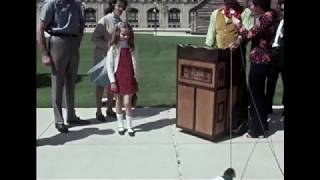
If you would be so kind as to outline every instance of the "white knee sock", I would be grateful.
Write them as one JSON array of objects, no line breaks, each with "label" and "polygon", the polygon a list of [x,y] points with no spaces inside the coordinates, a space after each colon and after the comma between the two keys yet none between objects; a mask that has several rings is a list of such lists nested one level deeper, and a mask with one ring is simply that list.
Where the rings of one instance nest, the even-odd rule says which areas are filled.
[{"label": "white knee sock", "polygon": [[133,132],[132,127],[132,117],[130,116],[126,116],[127,126],[128,132]]},{"label": "white knee sock", "polygon": [[123,121],[123,114],[116,114],[117,119],[118,123],[118,128],[124,128]]}]

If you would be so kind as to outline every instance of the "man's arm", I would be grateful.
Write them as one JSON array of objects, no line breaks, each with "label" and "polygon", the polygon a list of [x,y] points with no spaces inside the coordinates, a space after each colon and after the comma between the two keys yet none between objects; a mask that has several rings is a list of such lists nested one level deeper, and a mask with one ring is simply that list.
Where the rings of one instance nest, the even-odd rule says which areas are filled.
[{"label": "man's arm", "polygon": [[46,41],[44,33],[45,30],[48,29],[49,24],[53,21],[54,16],[55,12],[55,8],[54,0],[44,0],[43,3],[40,15],[40,20],[39,31],[39,44],[42,54],[42,63],[48,66],[51,65],[52,60],[50,56],[50,51],[46,45]]},{"label": "man's arm", "polygon": [[85,22],[83,17],[80,18],[79,29],[79,34],[82,35],[83,35],[85,26]]},{"label": "man's arm", "polygon": [[279,43],[279,39],[281,34],[282,34],[281,30],[283,26],[284,20],[282,19],[279,24],[277,29],[273,44],[272,43],[272,47],[277,48],[280,46]]},{"label": "man's arm", "polygon": [[44,22],[45,21],[40,20],[39,33],[39,44],[42,54],[42,63],[48,66],[51,64],[51,58],[49,53],[49,49],[46,46],[46,42],[44,32],[48,25]]},{"label": "man's arm", "polygon": [[78,36],[79,44],[80,47],[80,44],[82,40],[85,26],[85,21],[84,16],[83,12],[84,14],[84,8],[83,10],[82,6],[80,2],[80,9],[79,7],[80,11],[79,24],[79,38]]},{"label": "man's arm", "polygon": [[216,40],[215,42],[216,36],[216,32],[215,28],[216,24],[216,20],[217,10],[216,10],[211,14],[210,19],[210,21],[208,31],[206,37],[206,39],[205,44],[210,47],[212,47],[216,46]]},{"label": "man's arm", "polygon": [[254,23],[254,19],[252,13],[252,11],[248,8],[247,8],[242,12],[241,17],[243,26],[248,30],[249,30],[253,27]]},{"label": "man's arm", "polygon": [[[254,26],[254,18],[252,12],[249,8],[244,8],[246,9],[242,12],[241,17],[244,27],[249,30]],[[251,49],[251,41],[247,41],[249,42],[242,43],[244,44],[246,49]],[[246,56],[245,59],[249,60],[248,56]]]}]

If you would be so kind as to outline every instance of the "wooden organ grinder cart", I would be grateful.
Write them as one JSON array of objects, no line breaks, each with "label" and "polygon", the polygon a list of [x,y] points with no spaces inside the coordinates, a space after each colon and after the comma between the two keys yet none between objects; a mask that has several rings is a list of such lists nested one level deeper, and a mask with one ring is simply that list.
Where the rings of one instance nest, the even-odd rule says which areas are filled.
[{"label": "wooden organ grinder cart", "polygon": [[[231,53],[229,49],[218,49],[202,47],[197,47],[189,45],[177,45],[177,95],[176,126],[181,129],[195,135],[212,140],[226,133],[230,128],[230,109],[235,108],[238,97],[240,70],[241,61],[239,52],[232,52],[232,89],[230,85],[230,67]],[[232,90],[232,97],[233,107],[230,108],[230,99],[231,88]]]}]

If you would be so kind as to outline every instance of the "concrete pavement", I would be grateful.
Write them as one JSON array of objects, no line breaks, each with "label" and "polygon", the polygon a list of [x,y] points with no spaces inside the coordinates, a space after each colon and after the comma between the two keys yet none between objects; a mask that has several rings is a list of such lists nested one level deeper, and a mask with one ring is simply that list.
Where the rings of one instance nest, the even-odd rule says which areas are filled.
[{"label": "concrete pavement", "polygon": [[[37,115],[37,180],[68,179],[165,179],[212,179],[223,172],[230,164],[230,138],[213,142],[182,132],[181,129],[175,127],[176,108],[138,108],[134,111],[136,116],[133,121],[136,132],[136,137],[130,137],[127,133],[121,137],[116,131],[117,122],[110,117],[106,123],[101,123],[95,119],[95,108],[76,108],[77,115],[84,119],[90,120],[91,124],[83,126],[75,126],[70,128],[68,134],[61,134],[54,128],[53,112],[51,108],[37,108]],[[236,179],[257,180],[279,180],[284,178],[280,170],[284,171],[284,131],[280,113],[275,113],[269,122],[270,126],[270,137],[262,139],[248,139],[240,136],[232,139],[232,166],[235,170],[237,175]],[[277,158],[280,168],[277,163],[275,157]]]}]

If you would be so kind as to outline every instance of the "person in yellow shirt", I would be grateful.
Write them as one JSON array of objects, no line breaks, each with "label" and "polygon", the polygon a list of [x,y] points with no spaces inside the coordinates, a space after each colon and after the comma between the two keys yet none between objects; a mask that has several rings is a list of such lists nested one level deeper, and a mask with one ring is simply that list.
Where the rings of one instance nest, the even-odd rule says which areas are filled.
[{"label": "person in yellow shirt", "polygon": [[[208,30],[206,37],[205,44],[210,47],[226,49],[231,44],[237,40],[239,34],[235,26],[232,22],[232,16],[240,20],[244,26],[248,29],[252,28],[254,23],[254,19],[251,11],[249,8],[245,8],[238,3],[237,0],[224,0],[223,7],[217,9],[213,11],[210,17],[210,22]],[[244,60],[244,66],[240,58],[240,66],[241,77],[239,77],[240,88],[238,98],[239,109],[235,110],[235,116],[233,127],[235,133],[245,133],[247,128],[246,124],[248,119],[248,96],[246,82],[245,63],[246,65],[246,46],[250,46],[250,43],[242,44],[241,48]]]},{"label": "person in yellow shirt", "polygon": [[217,9],[213,11],[210,17],[210,22],[206,38],[205,44],[208,46],[218,48],[224,48],[222,49],[228,48],[229,44],[233,42],[237,39],[238,35],[237,30],[235,26],[232,22],[231,16],[233,15],[241,21],[244,26],[248,29],[252,28],[254,21],[252,13],[249,8],[245,8],[238,3],[237,0],[225,0],[222,8]]}]

